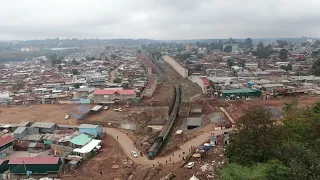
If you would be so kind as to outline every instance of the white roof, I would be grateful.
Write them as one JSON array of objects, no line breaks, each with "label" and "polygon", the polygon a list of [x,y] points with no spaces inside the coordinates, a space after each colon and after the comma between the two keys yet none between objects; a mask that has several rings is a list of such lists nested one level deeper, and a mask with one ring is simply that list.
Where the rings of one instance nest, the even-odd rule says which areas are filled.
[{"label": "white roof", "polygon": [[79,149],[79,148],[74,149],[73,152],[77,152],[83,154],[88,153],[94,149],[94,148],[100,144],[101,140],[92,139],[94,140],[91,141],[86,145]]}]

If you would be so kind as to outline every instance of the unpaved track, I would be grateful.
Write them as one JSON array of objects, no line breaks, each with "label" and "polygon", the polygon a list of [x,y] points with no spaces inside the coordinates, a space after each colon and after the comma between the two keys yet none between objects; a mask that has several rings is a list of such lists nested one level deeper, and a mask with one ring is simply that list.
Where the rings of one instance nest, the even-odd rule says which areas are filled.
[{"label": "unpaved track", "polygon": [[[118,141],[122,149],[131,160],[138,164],[143,164],[147,165],[148,164],[152,165],[153,164],[155,165],[159,163],[165,164],[167,159],[167,163],[174,162],[178,162],[182,160],[182,152],[189,153],[189,148],[192,146],[196,147],[203,144],[204,143],[209,140],[210,134],[212,133],[215,135],[219,135],[223,134],[223,132],[227,131],[231,131],[232,129],[223,130],[218,130],[207,132],[196,137],[187,142],[180,146],[181,150],[178,150],[174,152],[174,156],[171,154],[164,157],[157,157],[153,160],[149,160],[145,155],[141,157],[135,158],[131,155],[131,151],[135,151],[139,154],[141,153],[137,150],[132,141],[126,134],[116,129],[112,128],[105,128],[105,133],[106,131],[108,135],[110,135],[116,139],[118,139]],[[169,161],[169,156],[171,159],[171,161]],[[180,153],[181,157],[178,157]]]}]

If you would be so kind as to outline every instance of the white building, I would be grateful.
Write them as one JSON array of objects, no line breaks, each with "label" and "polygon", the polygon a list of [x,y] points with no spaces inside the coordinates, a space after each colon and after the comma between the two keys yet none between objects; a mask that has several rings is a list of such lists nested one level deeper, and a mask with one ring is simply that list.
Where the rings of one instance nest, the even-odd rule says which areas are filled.
[{"label": "white building", "polygon": [[163,58],[165,62],[171,65],[183,78],[187,78],[188,76],[188,69],[184,67],[172,58],[169,56],[164,56]]}]

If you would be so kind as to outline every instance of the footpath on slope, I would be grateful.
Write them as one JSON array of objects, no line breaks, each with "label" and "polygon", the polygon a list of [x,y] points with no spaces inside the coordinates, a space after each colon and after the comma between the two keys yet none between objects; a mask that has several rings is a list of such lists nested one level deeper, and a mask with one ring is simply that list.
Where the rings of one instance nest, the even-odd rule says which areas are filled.
[{"label": "footpath on slope", "polygon": [[[138,164],[153,165],[155,165],[159,163],[164,164],[166,163],[166,159],[168,164],[173,162],[175,163],[181,161],[183,152],[185,152],[185,156],[190,153],[189,152],[190,146],[197,147],[209,140],[210,136],[210,134],[218,135],[222,135],[223,133],[228,131],[232,131],[232,128],[228,129],[210,131],[196,137],[187,142],[180,146],[180,150],[175,151],[174,153],[163,157],[157,157],[153,160],[149,160],[146,155],[140,156],[136,158],[135,158],[131,155],[131,151],[136,151],[139,155],[140,153],[134,145],[133,141],[124,133],[114,128],[109,128],[105,127],[105,132],[109,135],[110,135],[117,140],[122,148],[122,149],[130,159],[134,162]],[[169,158],[171,158],[171,161],[169,161]],[[179,156],[180,153],[180,158]]]}]

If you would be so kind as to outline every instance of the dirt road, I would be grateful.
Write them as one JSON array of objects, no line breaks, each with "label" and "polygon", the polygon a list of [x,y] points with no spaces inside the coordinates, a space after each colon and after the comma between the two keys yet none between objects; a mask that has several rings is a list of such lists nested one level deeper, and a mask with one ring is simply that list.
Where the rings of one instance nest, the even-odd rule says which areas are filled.
[{"label": "dirt road", "polygon": [[[135,147],[131,139],[124,133],[119,131],[119,130],[112,128],[105,128],[105,132],[109,135],[110,135],[116,139],[118,139],[118,141],[123,150],[131,160],[138,164],[143,164],[147,165],[148,164],[152,165],[153,164],[155,165],[159,163],[165,164],[167,159],[167,163],[178,162],[182,160],[182,152],[189,153],[189,148],[192,146],[196,147],[202,144],[208,140],[210,136],[210,132],[216,135],[220,135],[224,133],[223,132],[227,131],[231,131],[233,129],[223,130],[219,130],[208,132],[205,133],[194,138],[180,146],[181,150],[178,150],[174,152],[174,156],[171,154],[164,157],[158,157],[153,160],[149,160],[145,155],[141,157],[135,158],[131,155],[131,151],[135,151],[139,154],[140,153]],[[169,161],[169,158],[171,158],[171,161]]]}]

